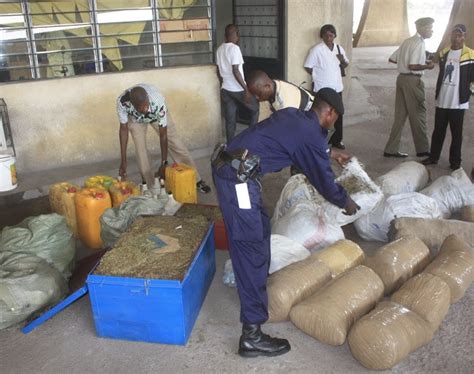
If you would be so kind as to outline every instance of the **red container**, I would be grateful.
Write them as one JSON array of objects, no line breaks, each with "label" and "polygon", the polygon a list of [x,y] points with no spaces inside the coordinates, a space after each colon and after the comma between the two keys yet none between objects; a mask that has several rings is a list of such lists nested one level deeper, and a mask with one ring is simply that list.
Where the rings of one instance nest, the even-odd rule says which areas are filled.
[{"label": "red container", "polygon": [[221,218],[220,220],[215,221],[214,232],[215,248],[223,250],[228,250],[228,240],[224,222]]}]

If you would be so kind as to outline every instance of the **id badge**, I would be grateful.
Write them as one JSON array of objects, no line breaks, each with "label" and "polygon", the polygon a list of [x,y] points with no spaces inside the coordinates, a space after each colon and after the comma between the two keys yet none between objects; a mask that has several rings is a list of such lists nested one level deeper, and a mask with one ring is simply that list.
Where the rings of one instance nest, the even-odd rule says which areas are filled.
[{"label": "id badge", "polygon": [[241,183],[235,185],[236,192],[238,203],[239,208],[242,209],[251,209],[251,205],[248,187],[247,183]]}]

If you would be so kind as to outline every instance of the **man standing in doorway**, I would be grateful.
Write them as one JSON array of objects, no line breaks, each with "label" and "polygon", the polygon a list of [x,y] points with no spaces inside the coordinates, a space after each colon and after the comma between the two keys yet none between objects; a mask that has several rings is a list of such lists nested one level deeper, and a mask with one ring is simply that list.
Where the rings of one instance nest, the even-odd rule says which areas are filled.
[{"label": "man standing in doorway", "polygon": [[119,135],[121,154],[121,162],[118,174],[125,179],[127,174],[127,155],[128,133],[131,133],[135,146],[137,160],[142,179],[144,179],[151,194],[155,194],[157,190],[154,181],[154,175],[150,162],[146,141],[146,132],[150,124],[160,137],[161,163],[157,173],[161,178],[165,178],[165,169],[168,163],[168,149],[173,160],[193,167],[196,171],[198,190],[203,193],[208,193],[212,190],[200,177],[194,162],[178,135],[165,103],[164,97],[158,91],[156,87],[146,84],[139,84],[124,91],[117,99],[116,107],[120,125]]},{"label": "man standing in doorway", "polygon": [[463,122],[465,110],[469,109],[469,101],[471,94],[470,85],[474,80],[474,50],[468,47],[464,43],[467,30],[465,25],[459,24],[454,26],[451,35],[451,46],[442,50],[439,54],[439,73],[436,88],[436,97],[435,126],[432,136],[430,156],[421,162],[425,165],[437,164],[440,156],[447,128],[449,122],[452,138],[449,156],[450,166],[452,170],[458,169],[461,165],[461,152],[463,133]]},{"label": "man standing in doorway", "polygon": [[[321,88],[331,88],[337,92],[342,97],[343,85],[342,78],[344,70],[348,65],[349,61],[342,46],[333,42],[337,35],[335,27],[329,23],[321,27],[320,32],[320,36],[323,41],[311,48],[304,64],[305,70],[312,76],[313,86],[313,90],[316,94]],[[329,140],[329,144],[336,148],[345,149],[343,141],[343,116],[341,114],[334,126],[335,131]]]},{"label": "man standing in doorway", "polygon": [[426,127],[426,108],[424,84],[422,78],[424,70],[430,70],[434,68],[434,63],[426,58],[425,44],[424,40],[430,38],[433,33],[433,27],[434,19],[427,17],[419,19],[415,22],[417,33],[404,41],[400,47],[390,56],[389,62],[396,64],[399,72],[396,83],[395,113],[394,120],[389,138],[384,150],[384,157],[391,157],[404,158],[409,155],[399,151],[401,135],[406,119],[408,116],[415,145],[417,157],[429,156],[429,145]]},{"label": "man standing in doorway", "polygon": [[221,84],[221,96],[224,106],[226,133],[227,143],[235,136],[237,117],[237,112],[239,104],[243,105],[251,112],[250,125],[257,123],[259,112],[259,105],[255,98],[249,91],[244,78],[243,65],[244,63],[242,54],[239,45],[240,36],[237,26],[230,24],[225,27],[225,41],[218,49],[216,55],[217,71],[219,80]]}]

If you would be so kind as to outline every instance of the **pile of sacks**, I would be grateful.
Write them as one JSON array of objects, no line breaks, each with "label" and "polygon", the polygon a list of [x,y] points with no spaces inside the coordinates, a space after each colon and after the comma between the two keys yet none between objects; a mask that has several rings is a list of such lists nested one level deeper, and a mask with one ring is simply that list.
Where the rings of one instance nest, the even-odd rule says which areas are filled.
[{"label": "pile of sacks", "polygon": [[75,252],[75,243],[72,232],[67,226],[65,218],[57,214],[50,214],[27,218],[18,225],[4,228],[0,235],[0,329],[7,328],[23,321],[60,301],[68,291],[67,283],[73,271]]}]

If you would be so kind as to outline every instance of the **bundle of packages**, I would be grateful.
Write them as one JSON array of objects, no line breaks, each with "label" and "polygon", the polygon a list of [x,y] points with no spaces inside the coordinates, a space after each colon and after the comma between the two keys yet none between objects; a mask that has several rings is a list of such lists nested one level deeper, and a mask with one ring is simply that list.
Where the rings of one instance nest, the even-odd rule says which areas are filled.
[{"label": "bundle of packages", "polygon": [[410,279],[396,292],[391,296],[390,300],[405,307],[414,312],[415,312],[429,323],[434,332],[437,330],[443,320],[449,309],[450,303],[450,290],[448,285],[445,281],[438,277],[428,273],[421,273]]},{"label": "bundle of packages", "polygon": [[397,289],[407,280],[424,269],[430,260],[430,253],[428,248],[419,238],[401,238],[378,249],[374,255],[366,258],[365,265],[369,267],[377,273],[382,280],[384,285],[386,296]]},{"label": "bundle of packages", "polygon": [[474,223],[465,222],[456,220],[436,219],[407,218],[398,218],[392,221],[389,231],[388,236],[391,241],[406,237],[415,236],[422,240],[430,249],[435,255],[448,235],[454,234],[468,243],[474,243]]},{"label": "bundle of packages", "polygon": [[339,240],[339,241],[320,251],[314,253],[312,256],[318,259],[330,268],[333,278],[346,271],[358,265],[362,264],[365,258],[364,252],[362,250],[357,244],[349,240]]},{"label": "bundle of packages", "polygon": [[331,280],[331,271],[326,265],[312,256],[302,261],[296,262],[274,273],[268,278],[267,283],[269,321],[274,322],[283,321],[288,319],[288,315],[292,306],[311,295]]},{"label": "bundle of packages", "polygon": [[308,250],[313,251],[326,247],[339,240],[344,239],[344,234],[340,226],[332,224],[327,218],[322,209],[316,206],[311,201],[300,201],[294,205],[287,211],[285,215],[273,221],[272,226],[272,234],[277,234],[285,236],[301,244]]},{"label": "bundle of packages", "polygon": [[269,273],[271,274],[295,262],[300,261],[310,256],[310,253],[305,247],[291,239],[281,235],[273,234],[271,236],[271,260],[270,264]]},{"label": "bundle of packages", "polygon": [[353,323],[373,308],[377,302],[383,295],[383,284],[379,277],[370,268],[360,265],[348,271],[332,281],[313,295],[293,307],[290,312],[290,319],[302,331],[320,341],[332,345],[342,345],[345,341],[348,332]]},{"label": "bundle of packages", "polygon": [[354,225],[360,237],[366,240],[388,242],[387,234],[389,230],[390,222],[397,217],[439,218],[441,218],[441,212],[436,201],[428,196],[415,192],[390,196],[380,202],[373,212],[362,217],[356,220]]},{"label": "bundle of packages", "polygon": [[423,164],[413,161],[408,161],[400,164],[390,171],[376,179],[376,183],[380,186],[383,193],[387,196],[410,192],[417,192],[426,186],[429,180],[429,174],[427,169]]},{"label": "bundle of packages", "polygon": [[430,342],[433,336],[433,330],[427,321],[426,321],[416,313],[392,301],[380,302],[373,311],[363,317],[355,323],[350,332],[348,338],[349,347],[354,357],[364,366],[369,369],[376,370],[380,370],[389,369],[401,361],[411,353],[420,347]]},{"label": "bundle of packages", "polygon": [[383,194],[379,187],[372,181],[356,158],[353,157],[346,165],[341,174],[336,180],[348,193],[351,197],[361,208],[355,215],[349,216],[344,214],[342,209],[332,204],[319,194],[319,193],[303,174],[298,174],[290,178],[284,188],[276,205],[272,219],[272,223],[276,221],[286,214],[294,205],[304,201],[309,201],[324,211],[328,221],[335,225],[342,226],[353,222],[358,218],[372,211],[375,207],[383,198]]},{"label": "bundle of packages", "polygon": [[444,280],[448,285],[450,289],[451,299],[451,303],[454,303],[461,299],[466,291],[474,280],[474,249],[467,243],[455,235],[450,235],[445,240],[438,255],[426,269],[425,272],[432,274]]},{"label": "bundle of packages", "polygon": [[17,253],[3,250],[0,254],[0,330],[14,325],[25,320],[33,314],[60,301],[64,297],[67,292],[67,283],[65,279],[58,270],[51,266],[44,260],[32,254],[24,253]]},{"label": "bundle of packages", "polygon": [[462,168],[460,168],[452,172],[450,176],[443,176],[437,179],[429,186],[420,192],[435,199],[438,203],[444,218],[449,218],[454,213],[459,211],[463,206],[474,205],[474,187],[469,178]]},{"label": "bundle of packages", "polygon": [[470,222],[474,222],[474,205],[470,205],[472,206],[466,206],[461,209],[461,220],[463,221]]}]

